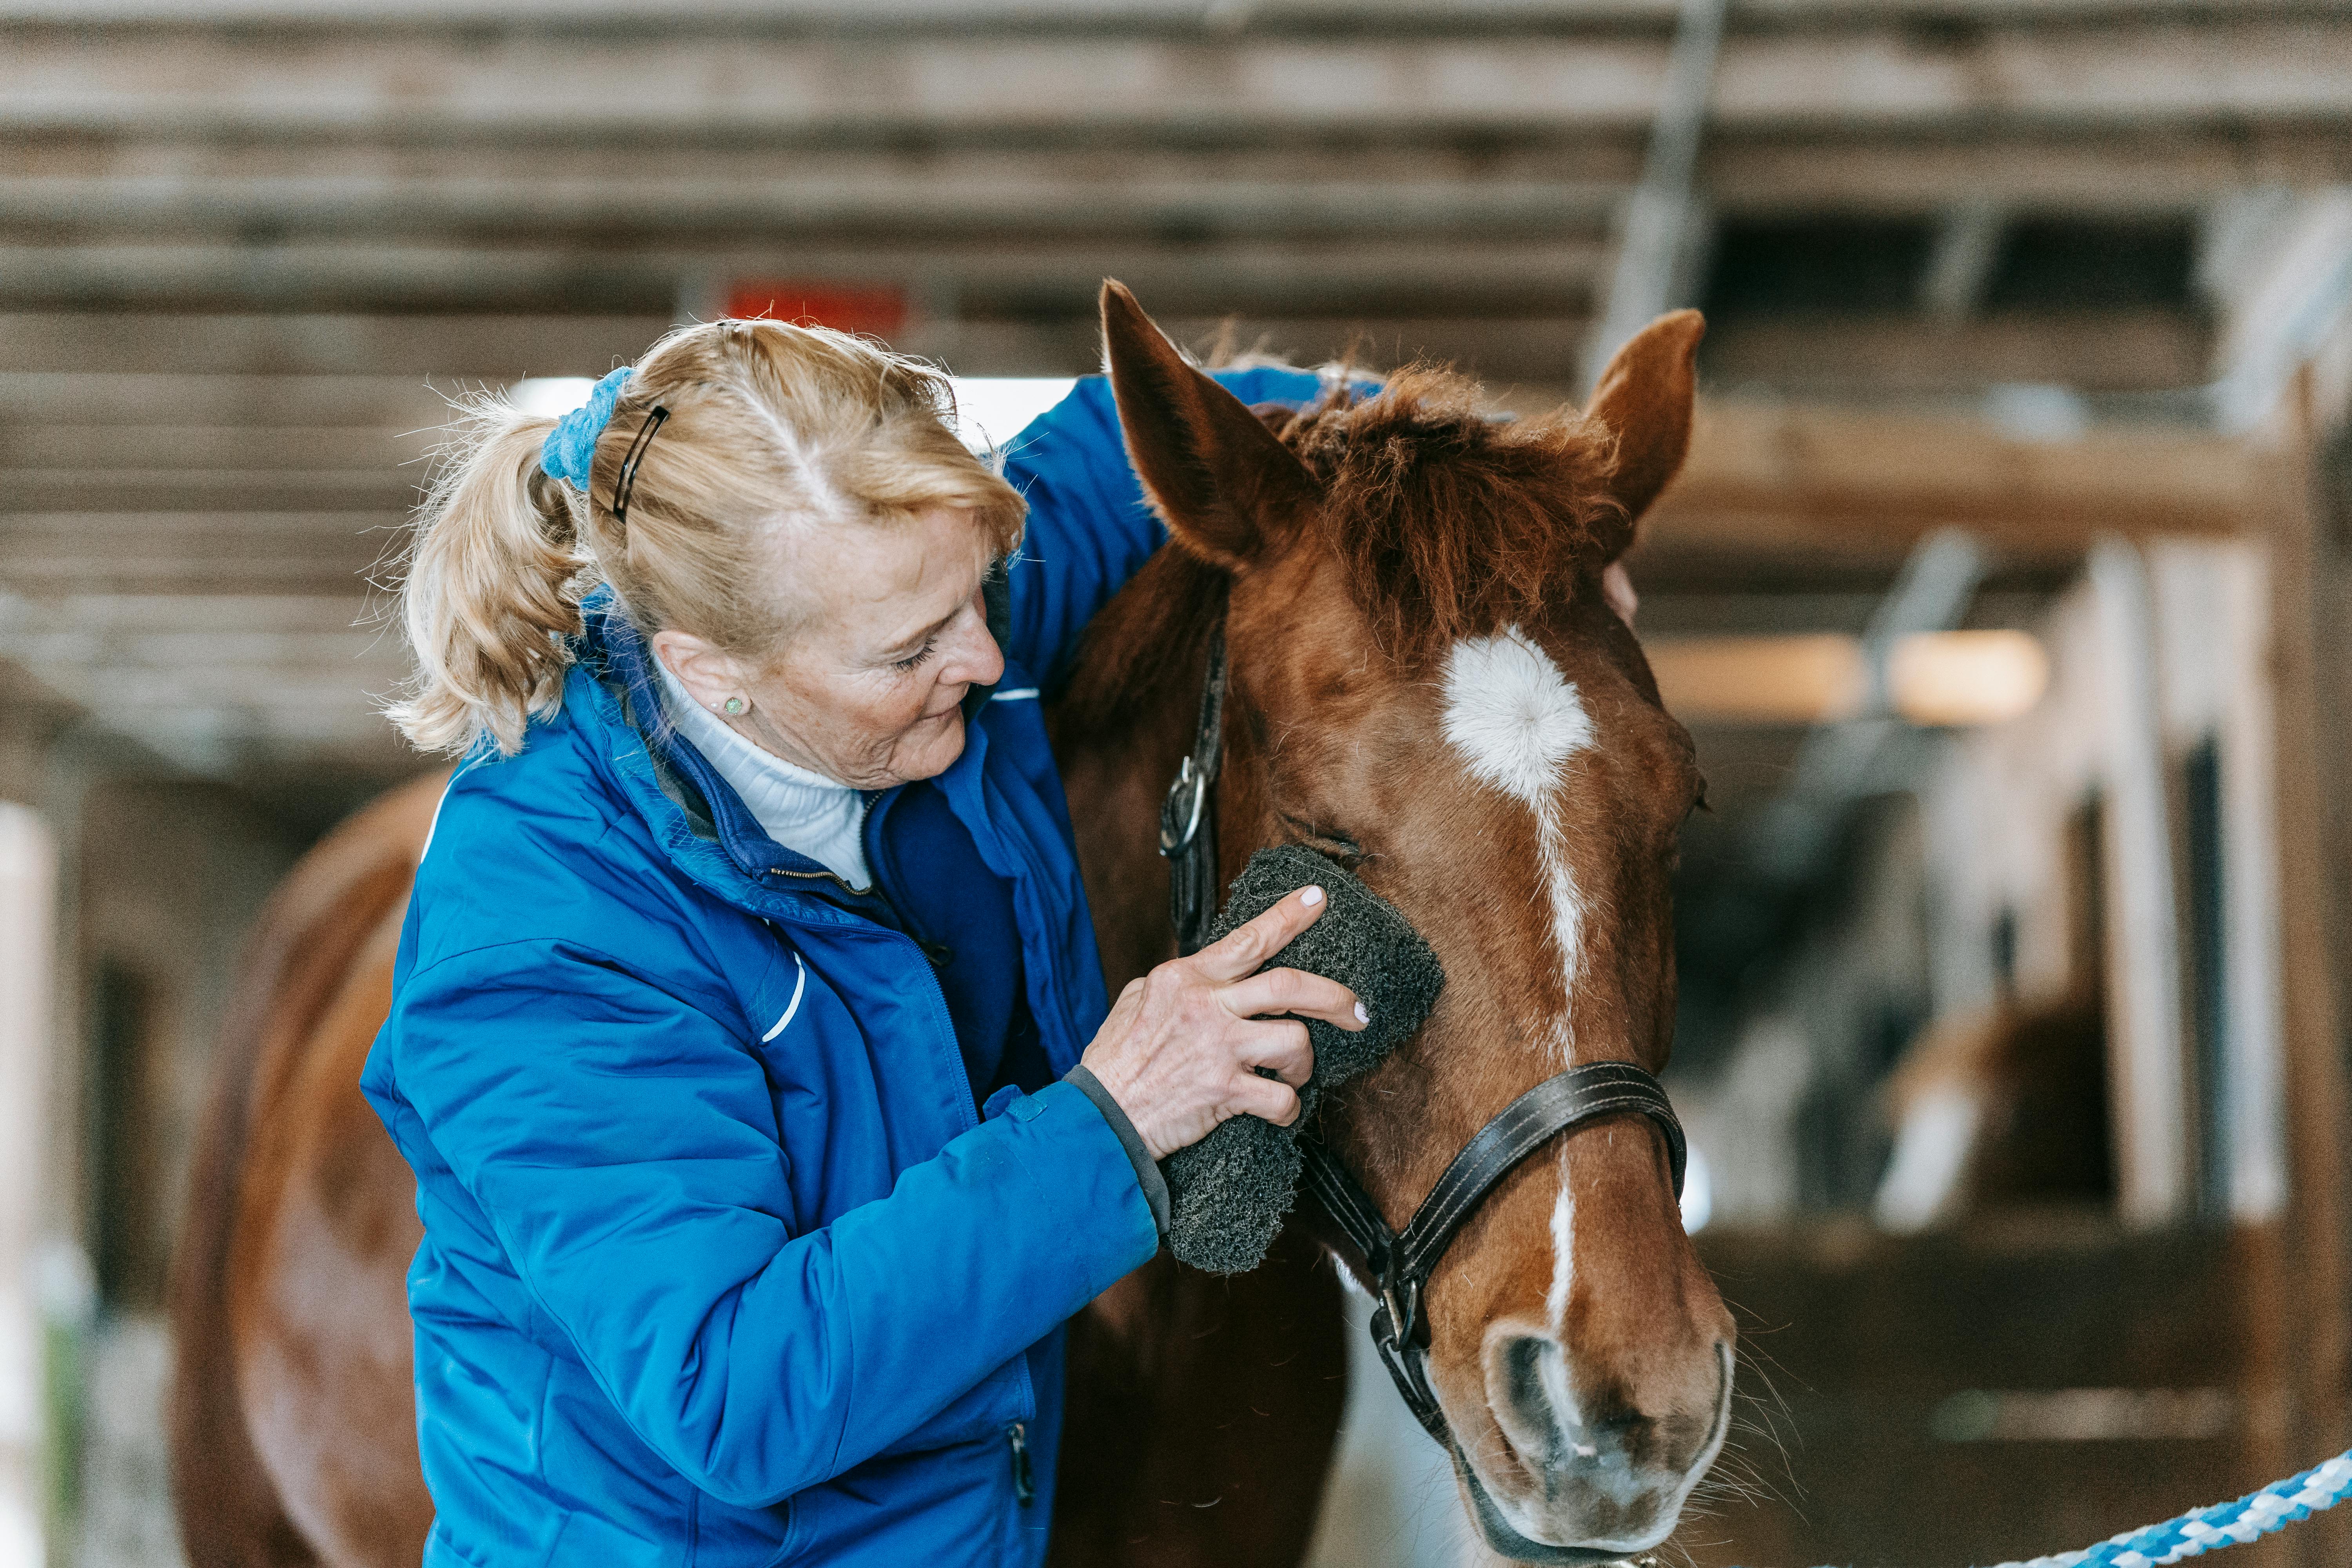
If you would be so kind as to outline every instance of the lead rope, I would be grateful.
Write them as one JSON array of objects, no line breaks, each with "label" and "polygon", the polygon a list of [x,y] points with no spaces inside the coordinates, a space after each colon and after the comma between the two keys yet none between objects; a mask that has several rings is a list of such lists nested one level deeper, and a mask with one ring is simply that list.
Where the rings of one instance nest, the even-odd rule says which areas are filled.
[{"label": "lead rope", "polygon": [[2238,1500],[2185,1514],[2169,1521],[2120,1535],[2086,1549],[2000,1564],[1997,1568],[2149,1568],[2174,1563],[2232,1545],[2247,1543],[2336,1505],[2352,1493],[2352,1450],[2295,1476],[2284,1479]]}]

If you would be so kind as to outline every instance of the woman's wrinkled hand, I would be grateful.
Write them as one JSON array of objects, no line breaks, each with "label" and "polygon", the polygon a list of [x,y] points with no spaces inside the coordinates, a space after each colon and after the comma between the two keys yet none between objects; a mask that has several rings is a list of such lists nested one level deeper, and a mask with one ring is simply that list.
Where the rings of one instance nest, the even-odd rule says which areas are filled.
[{"label": "woman's wrinkled hand", "polygon": [[1352,1032],[1365,1027],[1369,1016],[1351,990],[1331,979],[1288,968],[1253,973],[1318,918],[1328,903],[1323,889],[1309,885],[1195,954],[1162,964],[1126,986],[1081,1060],[1127,1114],[1155,1162],[1202,1139],[1220,1122],[1244,1112],[1286,1126],[1299,1114],[1298,1090],[1309,1075],[1314,1056],[1302,1017],[1318,1018]]}]

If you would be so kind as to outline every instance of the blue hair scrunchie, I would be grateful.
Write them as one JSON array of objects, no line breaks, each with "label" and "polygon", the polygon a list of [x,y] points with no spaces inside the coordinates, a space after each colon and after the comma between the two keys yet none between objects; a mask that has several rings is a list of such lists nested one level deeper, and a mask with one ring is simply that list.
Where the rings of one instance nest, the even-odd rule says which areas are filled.
[{"label": "blue hair scrunchie", "polygon": [[542,444],[541,468],[551,477],[566,480],[585,493],[590,486],[590,473],[595,444],[612,416],[625,381],[633,373],[633,367],[624,366],[614,370],[595,384],[584,404],[562,417]]}]

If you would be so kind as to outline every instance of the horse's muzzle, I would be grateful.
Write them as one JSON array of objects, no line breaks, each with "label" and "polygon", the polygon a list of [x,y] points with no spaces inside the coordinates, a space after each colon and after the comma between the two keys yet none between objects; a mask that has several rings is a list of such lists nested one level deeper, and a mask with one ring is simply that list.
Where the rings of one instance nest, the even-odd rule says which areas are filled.
[{"label": "horse's muzzle", "polygon": [[1498,1335],[1488,1345],[1486,1371],[1490,1414],[1507,1453],[1492,1453],[1489,1464],[1470,1463],[1456,1444],[1454,1458],[1474,1516],[1489,1546],[1514,1562],[1598,1568],[1655,1546],[1671,1534],[1691,1489],[1715,1460],[1727,1427],[1732,1373],[1729,1344],[1718,1344],[1712,1401],[1704,1411],[1651,1416],[1632,1409],[1583,1411],[1570,1387],[1564,1350],[1547,1334]]}]

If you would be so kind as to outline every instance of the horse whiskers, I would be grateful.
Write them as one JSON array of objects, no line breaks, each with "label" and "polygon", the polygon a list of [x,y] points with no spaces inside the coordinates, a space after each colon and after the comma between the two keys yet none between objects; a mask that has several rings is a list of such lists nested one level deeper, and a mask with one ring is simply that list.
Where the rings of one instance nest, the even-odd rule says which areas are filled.
[{"label": "horse whiskers", "polygon": [[[1738,1486],[1753,1500],[1770,1499],[1796,1510],[1796,1496],[1802,1492],[1776,1434],[1736,1419],[1732,1430],[1743,1436],[1759,1436],[1770,1442],[1780,1462],[1779,1468],[1786,1481],[1786,1489],[1771,1480],[1745,1448],[1727,1447],[1718,1458],[1717,1468],[1708,1480],[1721,1479],[1726,1485]],[[1729,1459],[1731,1468],[1725,1468],[1725,1459]]]},{"label": "horse whiskers", "polygon": [[1702,1517],[1717,1513],[1718,1504],[1738,1501],[1753,1507],[1772,1501],[1786,1502],[1769,1485],[1752,1473],[1726,1473],[1719,1468],[1694,1489],[1691,1501],[1699,1505]]}]

